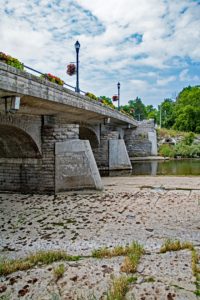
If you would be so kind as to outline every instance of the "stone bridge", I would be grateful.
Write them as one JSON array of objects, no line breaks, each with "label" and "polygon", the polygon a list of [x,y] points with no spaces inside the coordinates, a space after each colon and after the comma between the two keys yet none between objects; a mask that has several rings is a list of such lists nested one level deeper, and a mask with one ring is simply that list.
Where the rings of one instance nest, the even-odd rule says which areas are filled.
[{"label": "stone bridge", "polygon": [[[45,80],[23,71],[19,70],[0,62],[0,190],[11,191],[48,193],[85,188],[102,189],[102,185],[99,170],[112,170],[131,169],[130,156],[156,155],[156,137],[153,122],[140,123],[119,112],[79,94],[75,93],[68,89]],[[20,108],[14,113],[10,112],[6,104],[11,96],[20,96]]]}]

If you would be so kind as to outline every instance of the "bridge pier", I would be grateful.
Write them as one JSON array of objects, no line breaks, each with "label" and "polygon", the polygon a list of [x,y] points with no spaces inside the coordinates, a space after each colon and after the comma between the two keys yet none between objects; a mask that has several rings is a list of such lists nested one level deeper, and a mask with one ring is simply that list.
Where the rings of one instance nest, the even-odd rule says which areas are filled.
[{"label": "bridge pier", "polygon": [[52,116],[29,116],[29,122],[32,122],[33,131],[37,131],[40,135],[37,139],[39,142],[40,148],[32,138],[33,134],[32,130],[28,130],[27,122],[27,117],[22,115],[6,115],[0,114],[0,189],[16,192],[25,192],[54,193],[62,191],[87,188],[98,189],[102,189],[102,185],[101,180],[94,158],[89,142],[79,140],[79,125],[75,124],[66,124],[66,121],[57,118]]},{"label": "bridge pier", "polygon": [[100,140],[99,147],[94,149],[93,150],[95,158],[97,165],[100,170],[115,170],[132,169],[131,163],[128,155],[126,147],[124,142],[123,135],[122,131],[120,130],[116,127],[108,124],[104,125],[100,124]]},{"label": "bridge pier", "polygon": [[154,122],[154,120],[143,120],[145,121],[138,122],[138,126],[135,128],[126,129],[124,134],[124,138],[128,153],[129,157],[139,157],[152,156],[156,156],[157,154],[157,139],[155,127]]}]

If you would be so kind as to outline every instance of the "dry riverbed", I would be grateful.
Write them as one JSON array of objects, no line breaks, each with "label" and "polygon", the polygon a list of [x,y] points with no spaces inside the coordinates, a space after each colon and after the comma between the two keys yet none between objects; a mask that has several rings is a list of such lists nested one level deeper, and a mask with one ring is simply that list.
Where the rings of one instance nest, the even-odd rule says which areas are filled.
[{"label": "dry riverbed", "polygon": [[[119,300],[107,297],[114,281],[118,278],[129,278],[129,282],[123,299],[148,300],[171,300],[200,299],[197,295],[200,291],[200,273],[194,271],[194,252],[196,252],[195,267],[200,269],[200,177],[142,177],[115,177],[103,178],[105,188],[103,192],[80,192],[62,193],[56,196],[48,195],[27,195],[0,193],[0,226],[1,230],[0,249],[0,273],[1,271],[1,263],[6,259],[24,259],[31,253],[35,253],[41,250],[65,250],[69,255],[80,256],[80,260],[74,261],[61,260],[47,265],[40,262],[27,270],[1,275],[0,280],[0,300],[28,299],[39,300],[71,300],[98,299]],[[130,244],[136,240],[145,250],[134,272],[123,272],[122,266],[126,255],[97,258],[91,257],[92,250],[104,247],[112,249],[119,245],[125,246]],[[186,246],[183,250],[160,253],[161,245],[169,238],[173,240],[178,239],[182,243],[186,241],[192,243],[195,251],[191,251]],[[56,276],[56,270],[62,268],[60,276]]]}]

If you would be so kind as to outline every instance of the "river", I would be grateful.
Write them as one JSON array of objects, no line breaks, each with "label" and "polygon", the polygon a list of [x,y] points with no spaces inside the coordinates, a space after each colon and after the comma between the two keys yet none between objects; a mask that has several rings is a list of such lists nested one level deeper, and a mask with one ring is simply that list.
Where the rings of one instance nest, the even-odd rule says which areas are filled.
[{"label": "river", "polygon": [[110,171],[105,171],[101,172],[102,177],[103,176],[125,176],[146,175],[151,175],[153,176],[158,175],[169,176],[167,175],[182,176],[186,176],[190,175],[195,176],[199,176],[200,174],[200,159],[177,159],[175,160],[163,160],[155,161],[157,160],[147,161],[132,161],[132,170]]}]

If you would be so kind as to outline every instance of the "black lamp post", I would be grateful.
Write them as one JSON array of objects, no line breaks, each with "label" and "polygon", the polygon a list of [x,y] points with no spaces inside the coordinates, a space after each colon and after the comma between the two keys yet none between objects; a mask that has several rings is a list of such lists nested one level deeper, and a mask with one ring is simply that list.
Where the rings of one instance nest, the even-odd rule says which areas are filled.
[{"label": "black lamp post", "polygon": [[76,87],[75,92],[80,93],[79,84],[79,54],[80,44],[77,40],[75,44],[75,46],[74,44],[76,51]]},{"label": "black lamp post", "polygon": [[119,81],[117,85],[118,91],[118,110],[120,110],[120,85]]}]

